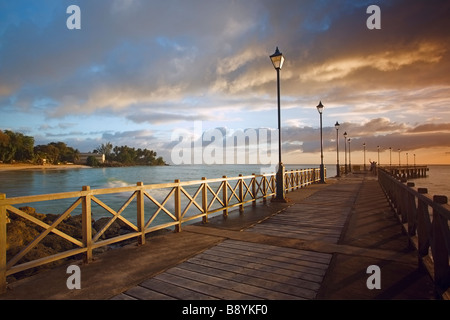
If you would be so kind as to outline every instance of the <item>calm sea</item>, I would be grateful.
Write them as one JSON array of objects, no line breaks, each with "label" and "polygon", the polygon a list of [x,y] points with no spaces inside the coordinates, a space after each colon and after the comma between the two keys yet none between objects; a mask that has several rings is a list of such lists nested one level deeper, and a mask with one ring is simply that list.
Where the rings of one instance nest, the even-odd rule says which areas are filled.
[{"label": "calm sea", "polygon": [[450,198],[450,165],[429,165],[429,170],[427,173],[427,177],[423,178],[412,179],[408,181],[414,182],[416,187],[428,188],[428,195],[444,195]]},{"label": "calm sea", "polygon": [[[137,182],[142,182],[146,185],[173,182],[177,179],[184,181],[201,180],[203,176],[210,179],[219,178],[223,176],[236,177],[240,174],[244,175],[271,173],[275,171],[273,167],[257,165],[179,165],[175,166],[152,166],[108,168],[89,168],[75,169],[21,170],[0,172],[0,193],[5,193],[8,198],[33,195],[78,191],[84,186],[88,186],[92,189],[111,188],[129,186],[135,186]],[[66,199],[24,204],[16,207],[28,205],[34,207],[38,213],[50,213],[59,214],[64,212],[76,199]],[[102,195],[97,197],[117,212],[127,200],[131,194],[120,193],[111,195]],[[136,205],[134,200],[122,215],[134,223],[136,220]],[[151,194],[158,202],[162,203],[170,190],[165,188],[160,190],[151,190]],[[92,210],[94,219],[111,215],[102,208],[93,203]],[[318,167],[313,165],[287,165],[286,170]],[[159,213],[158,222],[167,222],[169,217]],[[174,202],[171,198],[165,206],[169,210],[173,210]],[[199,185],[186,188],[193,196]],[[335,176],[336,169],[328,169],[327,176]],[[146,198],[146,205],[153,209],[157,207]],[[81,205],[71,214],[74,215],[81,213]],[[197,210],[193,205],[188,214]]]},{"label": "calm sea", "polygon": [[[267,173],[271,173],[275,171],[273,167],[254,165],[181,165],[177,166],[130,167],[116,168],[95,168],[59,170],[55,169],[47,170],[28,170],[4,171],[0,173],[0,193],[5,193],[8,198],[13,197],[74,191],[79,191],[85,184],[93,189],[118,187],[134,185],[141,180],[145,185],[152,184],[172,182],[176,179],[183,181],[199,180],[203,177],[210,178],[219,178],[223,176],[235,177],[241,174],[245,175]],[[427,187],[430,195],[438,194],[450,196],[450,166],[430,166],[428,177],[415,180],[416,186],[421,187]],[[77,199],[68,199],[66,200],[50,201],[27,204],[34,207],[41,213],[61,213]],[[122,205],[127,201],[129,194],[116,194],[107,196],[99,196],[99,198],[115,210],[119,210]],[[103,208],[93,206],[93,212],[94,218],[110,215]],[[135,221],[135,203],[122,214],[132,221]],[[167,194],[167,190],[156,190],[151,193],[161,203]],[[286,165],[286,170],[319,167],[316,165]],[[335,165],[328,165],[327,170],[327,177],[333,177],[336,173]],[[166,204],[167,209],[173,208],[172,200]],[[77,208],[72,214],[81,214],[81,208]]]}]

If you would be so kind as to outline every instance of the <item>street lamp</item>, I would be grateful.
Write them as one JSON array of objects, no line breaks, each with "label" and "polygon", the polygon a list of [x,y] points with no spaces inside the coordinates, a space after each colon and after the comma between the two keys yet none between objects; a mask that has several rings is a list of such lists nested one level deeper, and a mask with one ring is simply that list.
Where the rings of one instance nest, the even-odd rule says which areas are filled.
[{"label": "street lamp", "polygon": [[351,146],[350,144],[351,140],[352,139],[348,138],[349,152],[349,172],[352,172],[351,161]]},{"label": "street lamp", "polygon": [[336,172],[337,172],[336,176],[339,177],[340,177],[340,173],[339,156],[339,137],[338,133],[340,125],[337,120],[335,126],[336,130],[336,134],[337,152],[337,157]]},{"label": "street lamp", "polygon": [[345,155],[345,174],[349,173],[348,172],[347,165],[347,132],[344,132],[343,137],[344,135],[344,139]]},{"label": "street lamp", "polygon": [[366,143],[363,143],[364,155],[364,171],[366,171]]},{"label": "street lamp", "polygon": [[276,186],[277,184],[276,192],[276,196],[275,201],[286,202],[284,184],[284,173],[285,169],[281,159],[281,126],[280,103],[280,71],[283,65],[285,58],[276,46],[276,50],[274,54],[270,56],[273,65],[277,72],[277,84],[278,106],[278,117],[279,149],[279,162],[277,175],[276,180]]},{"label": "street lamp", "polygon": [[325,183],[324,173],[323,154],[323,143],[322,124],[322,115],[324,106],[322,105],[321,101],[320,101],[316,108],[317,108],[318,111],[320,115],[320,137],[321,151],[321,155],[320,174],[320,183]]},{"label": "street lamp", "polygon": [[392,167],[392,147],[389,147],[390,153],[390,170]]},{"label": "street lamp", "polygon": [[400,159],[401,155],[401,151],[400,153],[401,149],[398,149],[399,157],[399,169],[401,165],[401,157]]},{"label": "street lamp", "polygon": [[377,149],[377,151],[378,155],[377,153],[378,157],[377,158],[378,162],[377,163],[379,167],[380,165],[380,147],[378,144]]}]

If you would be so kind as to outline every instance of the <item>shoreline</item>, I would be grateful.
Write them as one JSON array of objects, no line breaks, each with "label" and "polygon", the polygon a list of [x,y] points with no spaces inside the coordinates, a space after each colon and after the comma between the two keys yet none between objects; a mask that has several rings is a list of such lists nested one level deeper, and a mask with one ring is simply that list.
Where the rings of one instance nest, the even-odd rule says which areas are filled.
[{"label": "shoreline", "polygon": [[70,164],[52,165],[54,164],[37,165],[31,164],[18,163],[14,164],[0,164],[0,172],[5,171],[26,170],[56,170],[65,169],[63,170],[70,169],[78,169],[91,168],[91,167],[84,165]]}]

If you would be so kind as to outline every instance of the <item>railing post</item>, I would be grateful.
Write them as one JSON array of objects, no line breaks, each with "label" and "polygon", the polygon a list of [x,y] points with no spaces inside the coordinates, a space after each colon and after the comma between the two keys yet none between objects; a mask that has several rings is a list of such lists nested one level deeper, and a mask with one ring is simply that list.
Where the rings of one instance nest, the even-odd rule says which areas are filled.
[{"label": "railing post", "polygon": [[262,178],[262,187],[263,203],[265,204],[267,201],[267,188],[268,188],[267,184],[267,180],[266,176],[263,175]]},{"label": "railing post", "polygon": [[[413,236],[416,234],[417,222],[417,212],[416,214],[417,208],[416,210],[415,195],[410,192],[408,192],[406,202],[407,200],[407,212],[408,232],[409,236]],[[415,186],[416,185],[412,182],[408,182],[407,185],[410,188]]]},{"label": "railing post", "polygon": [[256,177],[255,173],[252,173],[253,176],[252,181],[252,199],[253,197],[252,205],[253,207],[256,206],[256,201],[257,197],[256,192],[257,188],[256,187]]},{"label": "railing post", "polygon": [[82,197],[82,228],[83,238],[82,236],[83,243],[87,250],[84,255],[83,259],[86,264],[92,261],[92,220],[91,201],[90,186],[83,186],[81,190],[87,193]]},{"label": "railing post", "polygon": [[227,193],[228,183],[226,179],[228,177],[226,176],[221,177],[224,179],[223,184],[222,190],[223,192],[223,201],[224,205],[223,216],[224,217],[226,218],[228,215],[228,198]]},{"label": "railing post", "polygon": [[[445,290],[450,286],[450,268],[449,263],[450,249],[447,245],[450,236],[449,232],[448,221],[443,218],[435,208],[433,208],[432,235],[432,251],[434,263],[434,268],[435,282],[437,286]],[[445,196],[437,196],[435,195],[432,200],[439,205],[447,204],[449,199]]]},{"label": "railing post", "polygon": [[241,204],[239,205],[239,209],[240,213],[242,213],[244,212],[244,208],[243,201],[244,203],[243,194],[244,194],[243,189],[243,182],[244,182],[242,177],[244,176],[241,174],[239,174],[239,200]]},{"label": "railing post", "polygon": [[[272,178],[271,182],[272,186],[272,190],[275,191],[276,189],[276,179],[274,178]],[[272,194],[272,199],[276,198],[275,197],[275,193],[273,196]]]},{"label": "railing post", "polygon": [[[7,233],[6,235],[7,228],[6,223],[7,225],[7,219],[6,215],[7,213],[5,204],[0,207],[0,294],[6,292],[7,283],[6,280],[6,265],[7,263],[6,258],[7,248],[6,250],[7,240]],[[0,200],[6,200],[6,195],[0,193]]]},{"label": "railing post", "polygon": [[[422,258],[428,255],[429,251],[430,241],[431,223],[429,214],[428,210],[428,206],[419,196],[418,200],[417,217],[417,233],[419,264],[419,268],[422,269],[423,267]],[[427,194],[428,192],[427,188],[418,188],[418,192],[421,194]]]},{"label": "railing post", "polygon": [[208,223],[208,215],[207,210],[208,212],[207,191],[207,186],[206,177],[202,177],[203,182],[202,191],[202,207],[204,215],[202,218],[202,221],[204,224]]},{"label": "railing post", "polygon": [[140,233],[140,235],[138,238],[138,245],[144,245],[145,243],[145,231],[144,200],[144,192],[142,188],[139,188],[144,186],[143,182],[137,182],[137,197],[136,195],[137,203],[137,226]]},{"label": "railing post", "polygon": [[174,199],[175,203],[174,210],[175,208],[175,216],[177,220],[178,224],[176,225],[175,226],[175,232],[181,232],[181,194],[180,185],[179,187],[180,180],[178,179],[177,178],[174,182],[178,185],[174,188],[176,188],[175,193]]}]

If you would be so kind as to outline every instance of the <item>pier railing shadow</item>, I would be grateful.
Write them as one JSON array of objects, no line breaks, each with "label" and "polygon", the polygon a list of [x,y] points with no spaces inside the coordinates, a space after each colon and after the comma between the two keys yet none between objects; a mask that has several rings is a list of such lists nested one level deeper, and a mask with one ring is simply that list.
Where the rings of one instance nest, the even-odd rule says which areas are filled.
[{"label": "pier railing shadow", "polygon": [[[258,200],[263,202],[275,196],[276,188],[276,175],[268,174],[217,178],[183,182],[179,180],[169,183],[146,185],[139,181],[135,186],[101,189],[92,189],[88,186],[83,186],[81,191],[9,198],[4,194],[0,194],[0,293],[6,292],[8,276],[60,260],[81,255],[85,263],[91,262],[96,249],[135,238],[140,245],[145,243],[147,234],[163,229],[171,229],[175,232],[181,232],[183,224],[200,219],[206,223],[210,215],[222,213],[226,217],[229,210],[238,207],[243,214],[245,205],[251,204],[255,206]],[[23,245],[17,253],[11,254],[8,247],[7,233],[8,225],[13,215],[28,224],[36,225],[41,232],[31,241]],[[70,201],[70,205],[52,221],[40,218],[21,209],[24,204],[61,200]],[[286,193],[320,181],[319,168],[286,171],[284,180]],[[59,252],[35,259],[33,257],[25,259],[44,239],[51,235],[59,236],[68,244]],[[80,230],[74,235],[62,228],[63,222],[79,211]],[[106,236],[114,223],[120,223],[127,232],[113,236]],[[110,218],[105,223],[93,230],[93,215]],[[106,203],[112,197],[122,199],[118,209]]]},{"label": "pier railing shadow", "polygon": [[408,235],[411,245],[417,250],[419,267],[428,271],[432,278],[440,295],[446,299],[450,299],[450,210],[447,196],[437,195],[429,196],[427,188],[415,188],[415,184],[411,182],[407,182],[406,176],[413,176],[412,172],[390,171],[380,168],[378,170],[378,180],[398,218],[403,227],[403,232]]}]

